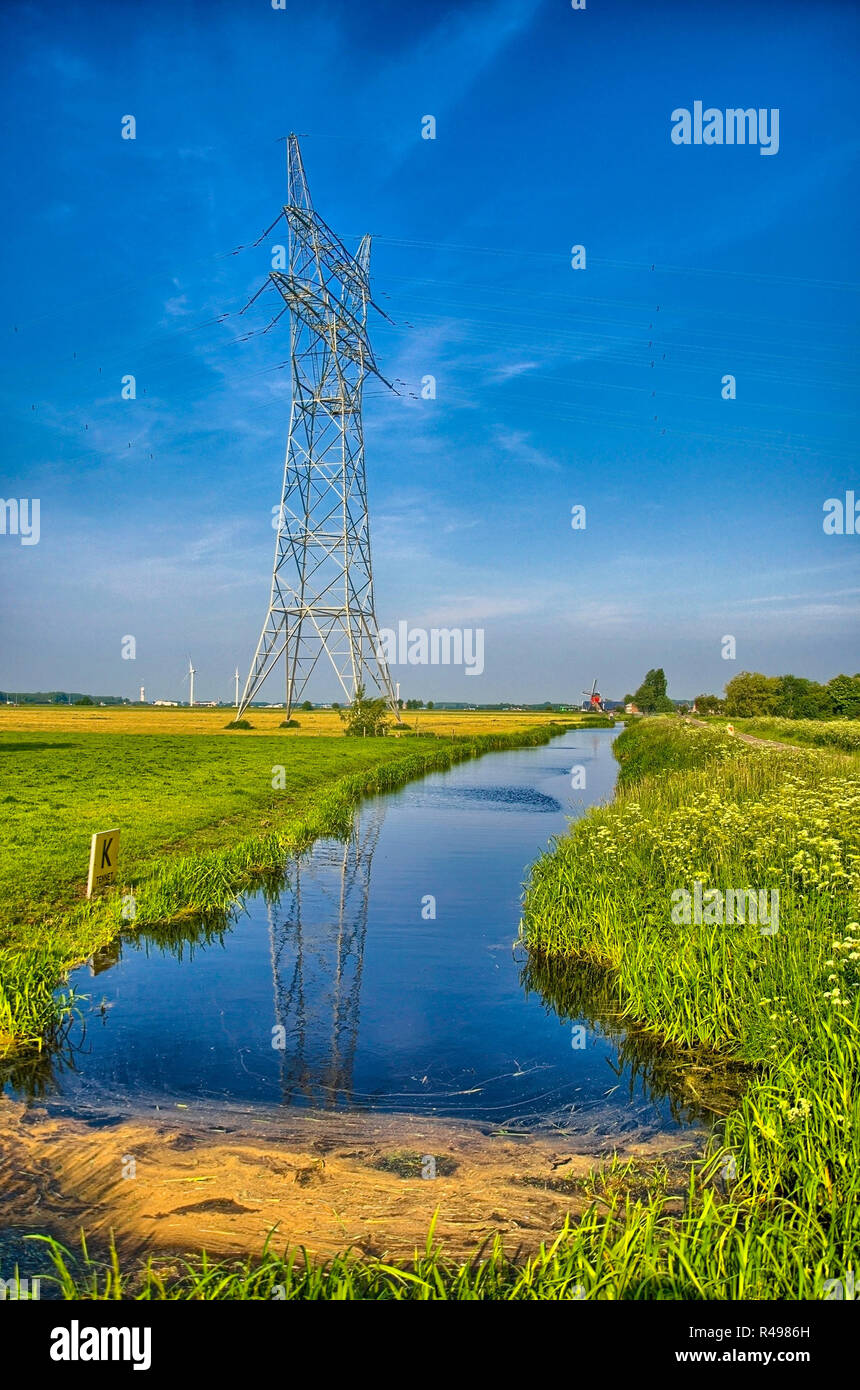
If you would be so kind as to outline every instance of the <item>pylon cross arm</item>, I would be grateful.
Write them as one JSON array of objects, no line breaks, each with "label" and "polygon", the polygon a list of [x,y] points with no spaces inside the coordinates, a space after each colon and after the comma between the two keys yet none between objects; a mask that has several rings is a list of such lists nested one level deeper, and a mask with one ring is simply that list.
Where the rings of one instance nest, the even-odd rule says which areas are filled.
[{"label": "pylon cross arm", "polygon": [[363,298],[369,298],[369,286],[367,277],[362,268],[336,235],[315,211],[295,206],[286,205],[283,209],[290,229],[299,240],[312,242],[319,253],[319,258],[323,265]]},{"label": "pylon cross arm", "polygon": [[362,323],[340,303],[335,303],[327,290],[316,287],[291,275],[273,270],[270,278],[293,313],[329,347],[333,347],[356,365],[366,369],[383,379],[377,367],[366,331]]}]

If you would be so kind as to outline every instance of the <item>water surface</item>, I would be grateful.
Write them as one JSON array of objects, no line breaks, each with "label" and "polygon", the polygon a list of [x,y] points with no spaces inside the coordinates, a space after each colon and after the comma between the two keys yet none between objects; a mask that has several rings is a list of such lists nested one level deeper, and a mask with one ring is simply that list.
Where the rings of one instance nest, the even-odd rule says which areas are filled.
[{"label": "water surface", "polygon": [[[73,988],[88,997],[63,1049],[37,1071],[6,1082],[14,1094],[39,1089],[71,1114],[97,1104],[150,1107],[230,1101],[249,1105],[364,1108],[455,1116],[506,1128],[560,1127],[569,1133],[645,1133],[691,1120],[660,1073],[600,1007],[585,1008],[580,987],[573,1018],[554,987],[541,992],[523,987],[524,952],[516,948],[522,886],[530,863],[585,807],[611,798],[616,773],[611,730],[573,730],[542,747],[487,755],[362,804],[348,841],[323,840],[286,868],[286,882],[276,891],[248,895],[230,928],[198,941],[184,939],[167,946],[145,936],[117,943],[70,977]],[[573,767],[584,768],[586,790],[573,790]]]}]

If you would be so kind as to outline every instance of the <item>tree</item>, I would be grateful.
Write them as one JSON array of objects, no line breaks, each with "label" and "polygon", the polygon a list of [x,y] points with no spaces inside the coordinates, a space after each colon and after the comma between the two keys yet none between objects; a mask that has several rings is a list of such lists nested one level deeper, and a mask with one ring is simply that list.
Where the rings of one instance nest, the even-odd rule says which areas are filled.
[{"label": "tree", "polygon": [[352,704],[345,710],[338,710],[340,720],[346,724],[345,734],[349,736],[375,736],[383,733],[387,726],[387,703],[384,697],[372,699],[366,698],[364,685],[358,685]]},{"label": "tree", "polygon": [[761,673],[743,671],[729,681],[726,687],[725,713],[732,717],[752,717],[773,714],[779,695],[780,678],[769,677]]},{"label": "tree", "polygon": [[694,705],[697,712],[704,715],[721,713],[723,708],[723,702],[718,696],[709,694],[702,694],[695,697]]},{"label": "tree", "polygon": [[301,704],[301,709],[306,712],[312,711],[313,707],[312,703],[308,700],[306,700]]},{"label": "tree", "polygon": [[417,710],[423,708],[424,702],[421,700],[413,698],[406,701],[406,710]]},{"label": "tree", "polygon": [[648,671],[644,680],[633,696],[632,701],[643,711],[649,713],[674,713],[675,707],[667,695],[667,681],[664,670],[660,668],[655,668]]},{"label": "tree", "polygon": [[851,676],[840,674],[832,679],[828,684],[827,688],[830,693],[834,713],[843,718],[860,718],[860,675]]},{"label": "tree", "polygon": [[434,709],[434,702],[432,701],[428,701],[426,707],[429,711],[430,710]]},{"label": "tree", "polygon": [[789,675],[779,677],[777,696],[773,713],[779,716],[793,719],[802,718],[820,719],[832,715],[834,711],[832,693],[827,687],[810,680]]},{"label": "tree", "polygon": [[95,703],[89,695],[85,695],[75,701],[75,705],[82,706],[91,706]]}]

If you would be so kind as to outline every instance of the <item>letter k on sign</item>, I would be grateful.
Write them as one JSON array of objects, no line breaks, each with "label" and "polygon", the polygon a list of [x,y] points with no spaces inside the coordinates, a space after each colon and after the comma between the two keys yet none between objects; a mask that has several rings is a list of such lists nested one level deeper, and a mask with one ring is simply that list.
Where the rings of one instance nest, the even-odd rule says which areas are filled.
[{"label": "letter k on sign", "polygon": [[97,832],[92,836],[87,887],[87,897],[89,898],[100,889],[110,885],[116,881],[119,853],[119,829],[114,829],[109,831]]}]

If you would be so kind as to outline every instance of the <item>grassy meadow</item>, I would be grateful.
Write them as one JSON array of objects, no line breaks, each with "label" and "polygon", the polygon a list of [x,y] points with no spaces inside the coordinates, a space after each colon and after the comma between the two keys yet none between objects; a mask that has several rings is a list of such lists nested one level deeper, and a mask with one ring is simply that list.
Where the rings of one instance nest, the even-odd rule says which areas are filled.
[{"label": "grassy meadow", "polygon": [[[344,829],[358,799],[491,749],[543,742],[560,727],[525,715],[487,722],[450,714],[437,730],[375,739],[346,738],[336,712],[320,712],[314,732],[278,730],[279,710],[257,731],[225,731],[226,711],[23,707],[0,712],[0,764],[3,768],[0,827],[0,1044],[36,1043],[58,1016],[52,990],[65,971],[123,930],[223,912],[261,875],[278,872],[287,854],[321,835]],[[120,878],[116,890],[90,903],[84,899],[91,832],[115,827],[121,830]],[[122,900],[133,895],[133,923]]]},{"label": "grassy meadow", "polygon": [[[409,755],[414,744],[404,741],[290,737],[197,735],[114,733],[0,733],[3,778],[0,877],[0,941],[11,935],[30,938],[28,927],[40,929],[46,915],[73,906],[85,891],[90,836],[93,830],[121,827],[122,874],[128,883],[145,876],[159,856],[222,847],[231,836],[267,829],[274,815],[294,813],[308,805],[316,789],[347,773],[361,772]],[[277,792],[272,788],[273,767],[284,766],[285,787]]]},{"label": "grassy meadow", "polygon": [[[298,727],[286,731],[279,727],[284,717],[283,709],[251,708],[245,716],[252,725],[252,731],[227,730],[226,725],[235,717],[233,709],[196,707],[34,705],[0,706],[0,731],[113,734],[211,734],[232,739],[262,735],[282,737],[341,736],[344,726],[336,710],[292,711]],[[595,716],[534,711],[424,710],[402,712],[403,726],[413,733],[445,737],[492,733],[505,733],[536,727],[556,718],[567,724],[593,720]]]},{"label": "grassy meadow", "polygon": [[[692,1163],[685,1199],[669,1193],[663,1167],[610,1161],[590,1179],[588,1209],[529,1259],[508,1256],[498,1242],[465,1262],[450,1262],[428,1234],[427,1248],[402,1264],[346,1253],[325,1263],[270,1243],[259,1257],[219,1262],[201,1255],[126,1267],[48,1245],[65,1298],[365,1300],[799,1300],[824,1298],[828,1280],[848,1281],[860,1251],[860,762],[852,753],[826,747],[774,749],[743,744],[719,727],[700,728],[671,719],[649,719],[626,730],[614,744],[621,768],[616,799],[578,820],[534,865],[526,887],[522,929],[532,983],[551,962],[601,973],[625,1017],[690,1060],[690,1070],[729,1063],[743,1080],[703,1159]],[[288,834],[259,825],[253,855],[239,844],[216,860],[231,884],[292,837],[310,837],[346,818],[361,791],[418,774],[421,765],[473,754],[502,741],[490,737],[424,747],[424,739],[378,748],[390,760],[312,786],[311,763],[296,762]],[[755,923],[673,922],[671,894],[698,881],[707,888],[779,891],[779,929],[767,935]],[[167,916],[189,893],[182,859],[168,857],[140,887],[145,916]],[[248,777],[275,759],[247,734],[224,756],[250,759]],[[522,728],[505,742],[538,743],[548,734]],[[318,737],[319,770],[329,756],[328,740]],[[186,741],[209,749],[205,738]]]}]

